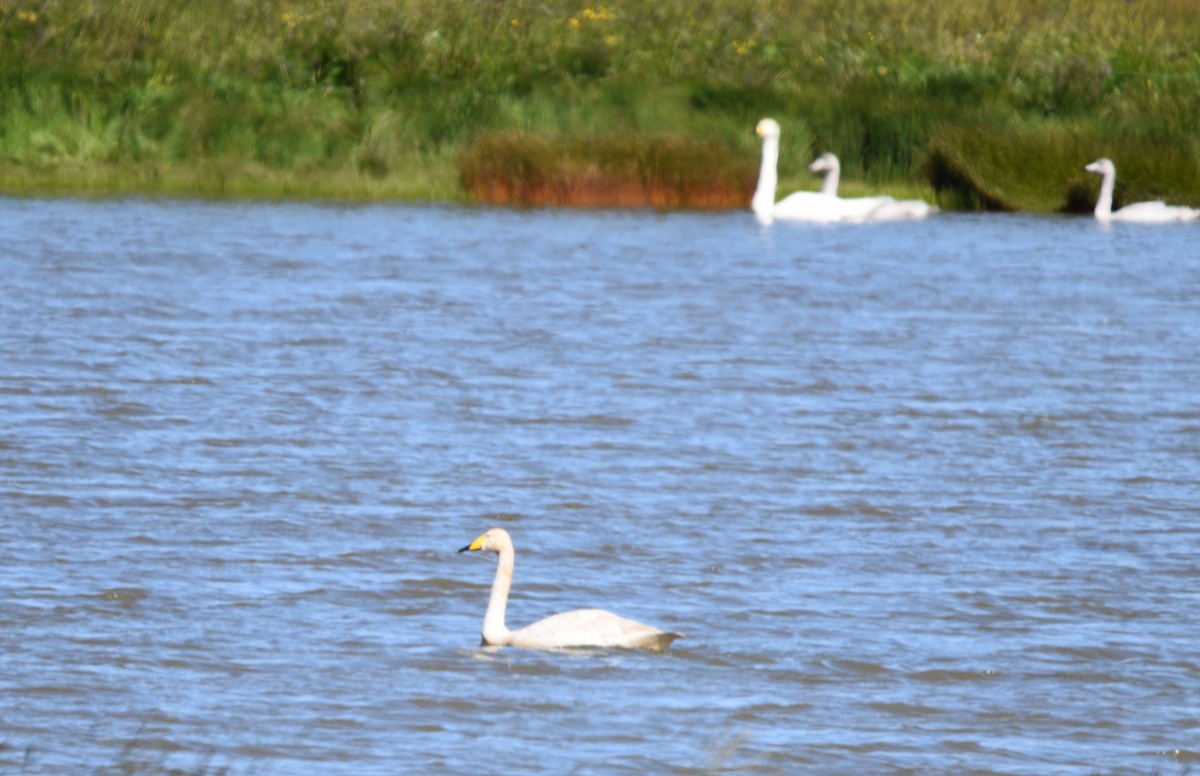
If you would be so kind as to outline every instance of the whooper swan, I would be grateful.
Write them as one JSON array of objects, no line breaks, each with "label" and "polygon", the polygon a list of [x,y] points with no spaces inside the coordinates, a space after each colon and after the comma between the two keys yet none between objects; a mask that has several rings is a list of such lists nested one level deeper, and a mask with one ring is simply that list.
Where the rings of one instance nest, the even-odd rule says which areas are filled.
[{"label": "whooper swan", "polygon": [[534,649],[597,648],[634,648],[662,651],[683,634],[666,632],[598,609],[579,609],[551,616],[519,630],[511,631],[505,626],[505,612],[513,574],[514,548],[509,534],[503,528],[492,528],[458,551],[490,551],[498,554],[497,568],[482,629],[482,646],[509,646]]},{"label": "whooper swan", "polygon": [[[856,212],[862,214],[858,220],[871,221],[879,221],[924,218],[934,213],[938,212],[938,208],[920,200],[895,201],[890,195],[860,198],[841,198],[849,210],[852,204]],[[824,174],[821,194],[836,197],[840,176],[840,163],[838,157],[832,153],[827,152],[820,155],[809,167],[810,171]]]},{"label": "whooper swan", "polygon": [[847,208],[843,200],[820,192],[796,192],[775,203],[778,180],[777,169],[779,149],[780,126],[774,119],[766,118],[757,123],[756,132],[763,140],[761,166],[756,190],[752,199],[751,208],[761,223],[770,225],[775,219],[818,222],[834,222],[852,220],[855,216],[852,208]]},{"label": "whooper swan", "polygon": [[1095,218],[1102,222],[1117,221],[1147,223],[1160,223],[1190,221],[1200,219],[1200,210],[1184,207],[1167,205],[1161,201],[1144,202],[1127,205],[1115,212],[1112,211],[1112,200],[1115,183],[1116,173],[1114,162],[1107,158],[1102,158],[1085,166],[1085,170],[1102,176],[1101,189],[1094,212]]}]

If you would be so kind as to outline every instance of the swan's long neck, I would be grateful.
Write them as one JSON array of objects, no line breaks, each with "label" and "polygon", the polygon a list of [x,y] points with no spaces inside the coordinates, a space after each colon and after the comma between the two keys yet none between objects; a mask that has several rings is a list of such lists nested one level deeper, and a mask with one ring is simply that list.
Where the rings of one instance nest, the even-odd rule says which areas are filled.
[{"label": "swan's long neck", "polygon": [[836,161],[832,161],[826,173],[822,184],[821,193],[827,195],[836,196],[840,178],[840,164]]},{"label": "swan's long neck", "polygon": [[778,138],[768,136],[763,139],[762,161],[756,190],[751,205],[753,212],[761,219],[770,220],[774,208],[777,183],[777,167],[779,148]]},{"label": "swan's long neck", "polygon": [[1108,220],[1111,216],[1112,200],[1115,183],[1115,171],[1110,170],[1106,170],[1103,175],[1100,191],[1096,206],[1094,212],[1096,218],[1102,220]]},{"label": "swan's long neck", "polygon": [[511,586],[514,564],[514,551],[510,546],[499,551],[496,572],[490,595],[482,632],[483,645],[502,645],[507,643],[511,635],[505,624],[506,605]]}]

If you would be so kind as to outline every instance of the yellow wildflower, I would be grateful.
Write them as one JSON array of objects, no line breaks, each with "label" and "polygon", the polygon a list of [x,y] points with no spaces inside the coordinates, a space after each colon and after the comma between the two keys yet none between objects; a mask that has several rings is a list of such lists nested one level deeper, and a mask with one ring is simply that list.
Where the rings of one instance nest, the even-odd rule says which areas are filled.
[{"label": "yellow wildflower", "polygon": [[756,40],[752,39],[740,40],[734,40],[731,45],[738,55],[744,55],[756,45]]}]

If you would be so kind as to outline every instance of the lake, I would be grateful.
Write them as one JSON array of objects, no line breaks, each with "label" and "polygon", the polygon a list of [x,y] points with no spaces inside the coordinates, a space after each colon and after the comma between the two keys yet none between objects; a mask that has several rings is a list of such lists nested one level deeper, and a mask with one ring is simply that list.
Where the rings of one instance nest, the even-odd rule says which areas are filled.
[{"label": "lake", "polygon": [[[428,206],[0,198],[0,417],[0,772],[425,774],[496,773],[1182,773],[1200,766],[1200,226],[1099,226],[1092,218],[946,214],[911,224],[760,227],[751,214],[525,210]],[[455,552],[494,524],[511,532],[518,555],[508,621],[513,628],[563,610],[592,605],[687,635],[667,652],[486,650],[478,647],[495,556]]]}]

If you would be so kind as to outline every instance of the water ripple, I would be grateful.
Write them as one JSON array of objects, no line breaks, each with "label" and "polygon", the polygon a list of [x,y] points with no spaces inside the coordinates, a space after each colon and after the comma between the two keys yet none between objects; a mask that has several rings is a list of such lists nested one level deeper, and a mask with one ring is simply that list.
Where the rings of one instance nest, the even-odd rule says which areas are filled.
[{"label": "water ripple", "polygon": [[[919,225],[762,231],[748,215],[519,211],[478,208],[0,199],[9,250],[0,257],[7,292],[0,313],[0,588],[1,769],[21,772],[618,773],[976,772],[983,773],[1174,772],[1195,763],[1200,659],[1190,615],[1200,604],[1197,560],[1200,412],[1195,401],[1199,280],[1191,231],[1096,230],[1090,219],[945,215]],[[571,607],[596,606],[687,633],[666,655],[590,650],[536,653],[478,648],[493,563],[455,551],[494,523],[512,531],[519,549],[508,621],[516,626]]]}]

